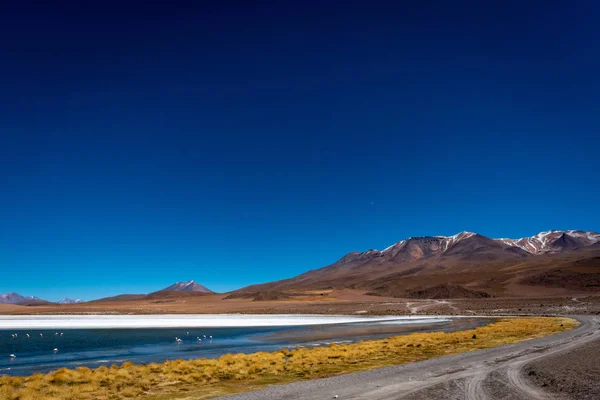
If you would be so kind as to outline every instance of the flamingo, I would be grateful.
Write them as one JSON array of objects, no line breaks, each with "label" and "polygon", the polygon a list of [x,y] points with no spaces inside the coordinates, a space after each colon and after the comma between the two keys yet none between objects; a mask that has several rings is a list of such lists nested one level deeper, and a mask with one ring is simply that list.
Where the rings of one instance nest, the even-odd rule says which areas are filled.
[{"label": "flamingo", "polygon": [[28,334],[25,335],[27,336],[25,337],[30,338],[30,335]]},{"label": "flamingo", "polygon": [[61,331],[60,336],[63,336],[63,333]]},{"label": "flamingo", "polygon": [[182,341],[180,338],[176,337],[175,338],[175,339],[177,343],[181,343]]},{"label": "flamingo", "polygon": [[9,357],[11,359],[13,359],[17,357],[13,354],[10,354]]},{"label": "flamingo", "polygon": [[40,333],[40,337],[43,337],[43,335],[44,334]]},{"label": "flamingo", "polygon": [[58,348],[54,348],[53,351],[55,353],[59,352],[58,351]]}]

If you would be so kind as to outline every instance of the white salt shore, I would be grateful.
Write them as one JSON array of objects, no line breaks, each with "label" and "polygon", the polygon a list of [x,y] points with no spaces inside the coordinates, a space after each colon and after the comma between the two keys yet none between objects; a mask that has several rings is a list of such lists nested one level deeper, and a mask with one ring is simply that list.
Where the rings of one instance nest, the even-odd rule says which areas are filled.
[{"label": "white salt shore", "polygon": [[0,315],[0,330],[13,329],[100,329],[123,328],[174,328],[187,327],[191,328],[202,327],[257,327],[280,326],[299,326],[332,324],[385,322],[389,324],[416,324],[444,322],[450,319],[445,317],[432,317],[378,316],[314,315],[259,315],[237,314],[216,314],[210,315],[200,314],[198,315],[44,315],[24,316]]}]

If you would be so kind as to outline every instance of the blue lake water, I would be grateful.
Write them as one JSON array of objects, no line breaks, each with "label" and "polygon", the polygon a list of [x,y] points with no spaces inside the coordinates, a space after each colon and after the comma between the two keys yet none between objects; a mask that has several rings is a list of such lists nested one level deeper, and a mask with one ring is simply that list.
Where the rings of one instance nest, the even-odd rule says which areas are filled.
[{"label": "blue lake water", "polygon": [[[37,372],[45,372],[63,367],[74,368],[81,366],[95,367],[130,361],[136,363],[162,362],[169,359],[210,358],[229,353],[248,353],[260,351],[275,351],[283,348],[325,346],[331,343],[347,343],[421,331],[446,331],[471,328],[491,322],[489,320],[473,318],[426,318],[388,317],[384,320],[372,320],[366,317],[353,319],[348,322],[327,321],[328,316],[318,316],[316,320],[308,320],[310,324],[302,325],[303,321],[284,316],[280,320],[282,325],[275,325],[270,315],[269,326],[210,326],[227,320],[213,321],[202,326],[184,326],[164,328],[112,328],[104,326],[100,328],[61,328],[61,322],[56,322],[53,329],[35,329],[36,322],[26,329],[15,329],[0,317],[0,375],[27,375]],[[323,324],[318,324],[319,318],[323,318]],[[180,324],[190,323],[183,320]]]}]

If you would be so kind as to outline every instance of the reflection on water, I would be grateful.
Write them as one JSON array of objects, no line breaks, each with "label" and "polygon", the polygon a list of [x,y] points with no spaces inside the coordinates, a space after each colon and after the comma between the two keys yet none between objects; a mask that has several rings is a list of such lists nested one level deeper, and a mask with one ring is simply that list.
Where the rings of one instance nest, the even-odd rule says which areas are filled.
[{"label": "reflection on water", "polygon": [[323,346],[333,342],[346,343],[420,331],[468,329],[491,321],[480,319],[455,319],[420,320],[413,318],[410,322],[404,317],[399,317],[396,325],[389,322],[367,322],[313,326],[198,328],[93,329],[43,330],[0,330],[0,374],[15,375],[27,375],[36,372],[44,372],[62,367],[73,368],[80,366],[94,367],[129,361],[136,363],[162,362],[166,359],[216,357],[229,353],[248,353],[260,351],[273,351],[286,347],[307,346]]}]

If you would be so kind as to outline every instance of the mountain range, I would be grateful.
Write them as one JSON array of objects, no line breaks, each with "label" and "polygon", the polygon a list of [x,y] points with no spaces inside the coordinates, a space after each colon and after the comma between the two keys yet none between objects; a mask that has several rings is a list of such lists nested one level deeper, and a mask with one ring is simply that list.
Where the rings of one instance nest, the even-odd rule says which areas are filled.
[{"label": "mountain range", "polygon": [[[185,282],[178,282],[163,289],[149,294],[126,294],[100,299],[95,301],[139,300],[137,299],[149,298],[172,297],[177,295],[177,293],[197,294],[209,294],[214,292],[204,286],[199,284],[192,280]],[[32,296],[23,296],[13,292],[12,293],[0,294],[0,304],[36,305],[43,304],[50,304],[52,303]],[[73,304],[84,303],[79,299],[65,298],[55,303],[58,304]]]},{"label": "mountain range", "polygon": [[23,296],[14,292],[10,292],[12,293],[0,294],[0,304],[19,304],[23,303],[44,301],[36,297],[30,296]]},{"label": "mountain range", "polygon": [[83,301],[79,299],[75,299],[65,298],[57,302],[59,304],[73,304],[82,303]]},{"label": "mountain range", "polygon": [[472,297],[499,296],[549,295],[570,292],[596,290],[600,289],[600,233],[575,230],[562,231],[552,230],[521,239],[494,239],[472,232],[462,232],[452,236],[435,236],[413,237],[398,242],[382,250],[371,249],[363,252],[351,252],[329,266],[307,272],[292,278],[243,288],[232,293],[230,297],[252,297],[268,293],[315,289],[319,290],[348,288],[365,290],[368,294],[400,297],[427,297],[428,291],[450,296],[449,290],[467,297],[465,291],[471,291]]},{"label": "mountain range", "polygon": [[[600,290],[600,234],[596,232],[576,230],[551,230],[520,239],[490,238],[474,232],[463,232],[450,236],[423,236],[404,239],[382,250],[371,249],[366,251],[348,253],[333,264],[287,279],[249,286],[229,293],[225,299],[244,298],[259,300],[273,300],[289,298],[303,292],[314,290],[355,289],[369,295],[416,298],[487,297],[493,296],[510,297],[566,295],[591,292]],[[149,294],[124,294],[95,301],[121,301],[146,299],[161,302],[165,299],[213,294],[212,290],[192,281],[178,282],[163,289]],[[0,303],[37,305],[49,303],[36,297],[27,297],[14,293],[0,295]],[[59,304],[74,304],[82,301],[65,298]]]}]

